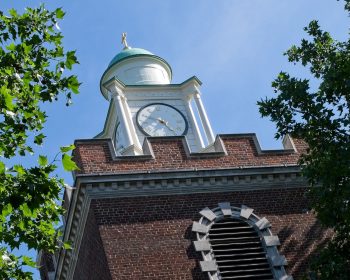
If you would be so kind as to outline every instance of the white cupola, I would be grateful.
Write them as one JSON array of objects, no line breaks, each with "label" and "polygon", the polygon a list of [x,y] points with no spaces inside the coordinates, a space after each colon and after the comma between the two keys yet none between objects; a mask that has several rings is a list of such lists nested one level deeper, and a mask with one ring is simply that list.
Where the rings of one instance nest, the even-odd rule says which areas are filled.
[{"label": "white cupola", "polygon": [[194,76],[179,84],[171,84],[172,72],[170,65],[163,59],[146,50],[139,48],[132,48],[127,45],[126,38],[126,33],[122,34],[122,42],[124,46],[122,51],[115,55],[107,67],[100,80],[100,88],[103,95],[110,103],[104,130],[95,138],[111,138],[118,156],[143,155],[143,144],[147,137],[164,137],[183,136],[191,152],[205,152],[213,146],[215,138],[200,97],[200,88],[201,82]]},{"label": "white cupola", "polygon": [[[170,65],[163,59],[144,49],[138,48],[132,48],[127,46],[112,59],[102,76],[100,85],[102,85],[115,76],[117,78],[126,85],[137,85],[160,84],[162,85],[171,83],[172,73]],[[105,88],[101,86],[101,91],[104,96],[107,97],[107,92]]]}]

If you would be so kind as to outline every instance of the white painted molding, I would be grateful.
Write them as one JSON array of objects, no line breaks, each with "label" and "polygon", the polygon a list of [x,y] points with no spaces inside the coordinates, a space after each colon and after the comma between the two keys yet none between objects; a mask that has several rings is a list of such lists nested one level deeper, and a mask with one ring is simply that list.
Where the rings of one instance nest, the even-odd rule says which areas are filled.
[{"label": "white painted molding", "polygon": [[115,105],[117,109],[117,112],[119,112],[120,122],[121,120],[121,126],[124,132],[125,137],[126,141],[125,146],[128,147],[134,144],[130,129],[128,120],[127,119],[127,115],[124,109],[123,103],[122,102],[122,98],[119,96],[117,96],[112,99],[115,99]]},{"label": "white painted molding", "polygon": [[204,144],[202,136],[194,113],[191,104],[191,99],[188,99],[184,101],[186,106],[187,114],[188,114],[190,123],[196,140],[198,151],[204,148]]},{"label": "white painted molding", "polygon": [[142,149],[138,138],[137,135],[134,123],[133,122],[132,117],[129,106],[128,106],[126,97],[125,96],[122,100],[122,104],[124,108],[125,114],[126,112],[126,117],[132,138],[133,143],[136,147],[136,149],[141,150],[141,155],[142,153]]},{"label": "white painted molding", "polygon": [[209,145],[213,143],[215,141],[215,137],[208,118],[203,104],[199,93],[196,93],[194,96],[195,101],[198,111],[203,127],[206,134],[206,135],[208,142]]}]

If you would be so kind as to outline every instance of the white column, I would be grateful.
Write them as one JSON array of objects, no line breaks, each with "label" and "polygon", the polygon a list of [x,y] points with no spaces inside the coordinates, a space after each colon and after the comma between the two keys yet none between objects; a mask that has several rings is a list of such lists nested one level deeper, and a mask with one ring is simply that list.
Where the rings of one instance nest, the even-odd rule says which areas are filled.
[{"label": "white column", "polygon": [[186,108],[189,116],[190,116],[189,120],[191,124],[192,129],[195,136],[196,141],[198,149],[199,150],[203,148],[204,148],[204,143],[198,126],[195,115],[194,116],[193,110],[191,104],[191,99],[187,99],[186,101],[185,99]]},{"label": "white column", "polygon": [[122,127],[120,128],[124,129],[123,133],[126,141],[125,146],[126,147],[133,145],[132,135],[130,129],[126,114],[124,107],[122,103],[122,100],[120,95],[117,95],[113,97],[115,103],[116,109],[117,107],[117,112],[120,112],[120,121],[122,125]]},{"label": "white column", "polygon": [[199,93],[195,93],[194,95],[196,104],[201,121],[209,144],[213,143],[215,140],[214,134],[213,132],[208,118],[202,102]]},{"label": "white column", "polygon": [[142,150],[139,140],[137,136],[137,135],[134,124],[133,123],[132,117],[129,106],[128,106],[126,97],[124,96],[122,101],[124,106],[125,111],[128,122],[128,126],[131,133],[132,139],[133,139],[133,143],[141,150]]}]

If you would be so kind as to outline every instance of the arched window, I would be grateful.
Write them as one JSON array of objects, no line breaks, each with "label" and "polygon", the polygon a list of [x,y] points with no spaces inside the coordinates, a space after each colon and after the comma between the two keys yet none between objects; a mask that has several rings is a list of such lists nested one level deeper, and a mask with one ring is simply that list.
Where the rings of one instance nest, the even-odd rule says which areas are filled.
[{"label": "arched window", "polygon": [[208,273],[210,279],[214,280],[225,279],[245,280],[249,279],[260,280],[276,279],[281,280],[290,280],[294,278],[287,275],[284,267],[287,263],[284,256],[279,255],[277,247],[280,244],[277,236],[273,236],[270,229],[270,222],[265,218],[261,219],[253,213],[253,209],[244,206],[240,207],[233,207],[227,202],[224,203],[219,203],[219,207],[212,209],[206,208],[199,212],[202,216],[199,222],[194,222],[192,229],[196,233],[197,239],[194,243],[196,251],[201,252],[203,259],[200,263],[202,271]]}]

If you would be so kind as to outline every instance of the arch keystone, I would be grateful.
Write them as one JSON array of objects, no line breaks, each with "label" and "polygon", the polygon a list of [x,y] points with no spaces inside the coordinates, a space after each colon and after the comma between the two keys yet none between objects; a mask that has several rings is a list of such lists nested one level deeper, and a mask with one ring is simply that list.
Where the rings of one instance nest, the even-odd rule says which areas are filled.
[{"label": "arch keystone", "polygon": [[255,210],[244,205],[241,206],[240,216],[246,219],[250,219],[249,218],[253,212]]},{"label": "arch keystone", "polygon": [[231,207],[229,202],[221,202],[223,203],[218,203],[218,205],[221,209],[222,212],[224,216],[231,216],[232,214],[232,212]]},{"label": "arch keystone", "polygon": [[199,212],[202,216],[206,218],[210,221],[212,221],[216,219],[217,217],[214,212],[207,207],[205,208],[201,211]]}]

